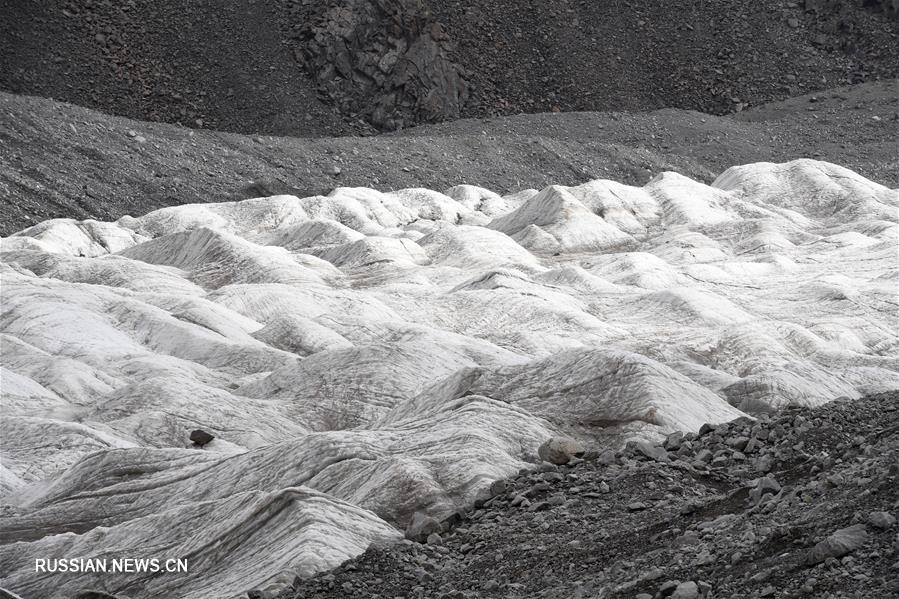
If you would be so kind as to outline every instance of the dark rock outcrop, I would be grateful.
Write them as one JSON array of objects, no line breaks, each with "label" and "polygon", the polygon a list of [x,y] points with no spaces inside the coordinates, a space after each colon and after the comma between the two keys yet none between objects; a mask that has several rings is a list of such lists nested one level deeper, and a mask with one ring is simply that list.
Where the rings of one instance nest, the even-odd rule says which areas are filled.
[{"label": "dark rock outcrop", "polygon": [[545,461],[553,464],[560,465],[569,463],[574,458],[578,458],[584,455],[584,449],[580,443],[574,439],[563,437],[554,437],[543,443],[538,449],[538,453],[540,458]]},{"label": "dark rock outcrop", "polygon": [[450,38],[439,23],[430,18],[428,12],[421,10],[421,3],[410,0],[333,0],[318,7],[313,17],[298,18],[296,28],[297,54],[322,91],[346,114],[353,118],[361,118],[382,129],[391,130],[423,122],[457,119],[468,96],[468,86],[458,66],[449,60]]}]

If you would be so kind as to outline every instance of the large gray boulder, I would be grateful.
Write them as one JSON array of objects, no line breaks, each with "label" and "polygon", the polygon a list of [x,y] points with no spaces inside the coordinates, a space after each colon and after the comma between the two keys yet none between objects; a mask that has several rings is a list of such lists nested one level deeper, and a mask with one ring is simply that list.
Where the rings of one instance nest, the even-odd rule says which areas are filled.
[{"label": "large gray boulder", "polygon": [[832,557],[840,558],[860,548],[869,538],[864,524],[858,524],[838,530],[833,533],[824,540],[816,544],[805,558],[806,565],[814,565],[823,562]]},{"label": "large gray boulder", "polygon": [[440,532],[441,527],[440,522],[434,518],[422,512],[416,512],[413,516],[406,528],[405,533],[406,538],[413,540],[417,540],[426,539],[429,535]]},{"label": "large gray boulder", "polygon": [[541,459],[548,462],[559,465],[567,464],[573,457],[581,457],[584,453],[584,447],[577,441],[567,437],[553,437],[542,444],[538,449],[538,454]]}]

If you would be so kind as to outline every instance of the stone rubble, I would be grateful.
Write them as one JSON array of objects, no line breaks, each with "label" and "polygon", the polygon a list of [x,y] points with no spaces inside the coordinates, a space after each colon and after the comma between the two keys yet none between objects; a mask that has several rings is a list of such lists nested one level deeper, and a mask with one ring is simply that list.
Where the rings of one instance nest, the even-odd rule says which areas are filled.
[{"label": "stone rubble", "polygon": [[613,599],[753,599],[765,597],[847,599],[896,596],[899,591],[899,542],[895,515],[899,510],[899,393],[893,392],[853,401],[837,401],[819,408],[789,408],[777,414],[737,420],[694,433],[669,435],[661,444],[630,443],[603,464],[594,451],[574,465],[540,464],[492,487],[492,497],[478,502],[456,523],[442,523],[439,543],[406,541],[396,545],[376,547],[325,575],[295,582],[295,588],[280,595],[278,599],[387,597],[455,599],[575,597]]}]

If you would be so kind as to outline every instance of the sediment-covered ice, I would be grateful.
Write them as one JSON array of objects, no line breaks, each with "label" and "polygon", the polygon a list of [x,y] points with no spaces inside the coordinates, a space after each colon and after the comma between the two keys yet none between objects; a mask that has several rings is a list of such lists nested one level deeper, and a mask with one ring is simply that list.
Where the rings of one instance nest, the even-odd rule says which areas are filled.
[{"label": "sediment-covered ice", "polygon": [[[899,194],[835,165],[801,159],[787,164],[758,163],[729,169],[711,187],[672,173],[661,174],[641,189],[607,181],[501,196],[485,189],[460,185],[444,192],[416,189],[393,192],[340,188],[326,196],[260,198],[243,202],[172,207],[110,223],[54,219],[0,240],[2,396],[0,431],[0,585],[29,597],[67,598],[88,587],[138,598],[235,597],[252,588],[275,589],[335,565],[375,542],[394,540],[417,510],[442,519],[467,506],[497,478],[508,476],[536,459],[536,448],[552,434],[573,434],[589,444],[609,445],[779,408],[899,388],[899,255]],[[35,574],[35,558],[186,557],[190,574]],[[201,449],[187,439],[194,428],[216,436]]]}]

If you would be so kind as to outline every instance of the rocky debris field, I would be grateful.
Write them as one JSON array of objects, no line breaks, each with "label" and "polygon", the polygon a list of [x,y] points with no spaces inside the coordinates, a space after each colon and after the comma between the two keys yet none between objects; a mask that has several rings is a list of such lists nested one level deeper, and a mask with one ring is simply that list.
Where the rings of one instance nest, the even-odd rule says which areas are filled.
[{"label": "rocky debris field", "polygon": [[805,156],[841,164],[890,187],[899,185],[899,158],[894,147],[899,131],[899,85],[893,80],[839,88],[762,106],[724,117],[671,109],[644,113],[566,113],[463,120],[371,137],[303,139],[189,130],[166,124],[138,122],[48,100],[0,94],[0,234],[5,235],[48,218],[67,217],[112,220],[127,214],[138,216],[160,207],[193,202],[212,202],[288,193],[300,196],[328,193],[337,186],[363,186],[387,191],[411,186],[444,189],[459,184],[483,185],[504,194],[554,184],[577,184],[600,178],[641,185],[663,170],[673,170],[707,183],[733,164],[767,161],[779,162]]},{"label": "rocky debris field", "polygon": [[7,2],[0,6],[0,90],[54,98],[133,118],[255,134],[319,136],[372,132],[449,119],[557,111],[642,110],[672,107],[722,114],[823,89],[899,76],[899,55],[893,51],[899,39],[895,2],[807,0],[797,2],[721,0],[584,1],[566,0],[498,0],[491,2],[427,0],[240,0],[224,3],[207,0],[161,0],[154,2],[95,0],[59,0]]},{"label": "rocky debris field", "polygon": [[753,420],[744,417],[725,424],[703,426],[698,433],[673,433],[662,444],[632,443],[620,451],[588,452],[563,464],[543,462],[508,480],[497,481],[471,511],[407,531],[408,541],[369,549],[366,553],[279,595],[279,599],[417,597],[448,599],[499,597],[682,599],[717,598],[866,598],[899,596],[899,400],[895,391],[854,401],[839,400],[814,409],[792,408]]}]

